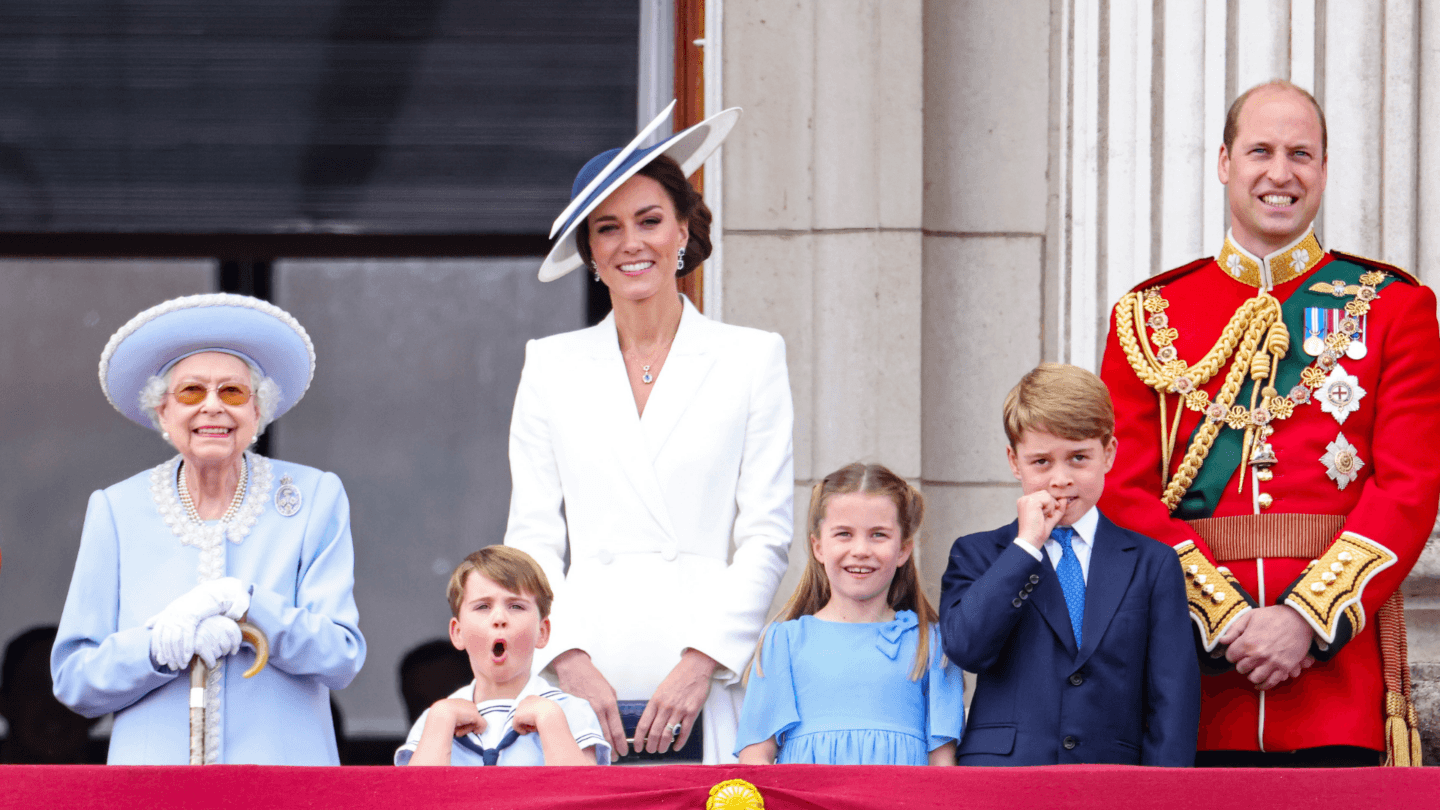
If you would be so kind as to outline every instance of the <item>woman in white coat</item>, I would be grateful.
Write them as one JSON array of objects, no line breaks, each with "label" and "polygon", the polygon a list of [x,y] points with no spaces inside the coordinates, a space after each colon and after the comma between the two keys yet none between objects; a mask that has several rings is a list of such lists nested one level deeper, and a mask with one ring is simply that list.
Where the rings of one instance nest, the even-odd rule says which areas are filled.
[{"label": "woman in white coat", "polygon": [[731,762],[743,688],[740,682],[785,566],[793,529],[792,404],[782,338],[775,334],[710,321],[679,293],[676,279],[709,256],[710,211],[686,179],[722,141],[740,114],[731,109],[645,150],[637,146],[671,114],[668,108],[626,148],[603,153],[586,164],[575,181],[571,204],[555,223],[562,235],[539,271],[546,282],[585,265],[609,288],[613,312],[595,327],[529,342],[509,436],[513,491],[505,542],[533,554],[556,587],[550,644],[536,653],[536,668],[552,671],[561,689],[591,701],[617,754],[629,749],[616,701],[648,700],[634,733],[634,748],[651,752],[681,748],[694,732],[703,734],[705,763]]}]

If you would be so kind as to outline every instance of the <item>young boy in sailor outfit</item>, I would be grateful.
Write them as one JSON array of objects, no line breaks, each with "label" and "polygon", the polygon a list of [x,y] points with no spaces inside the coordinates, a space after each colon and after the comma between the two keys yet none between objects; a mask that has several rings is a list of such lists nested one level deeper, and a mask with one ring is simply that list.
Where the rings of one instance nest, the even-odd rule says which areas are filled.
[{"label": "young boy in sailor outfit", "polygon": [[612,756],[593,710],[586,701],[560,691],[530,672],[535,650],[546,645],[550,631],[549,609],[554,595],[543,572],[533,558],[521,551],[497,544],[471,554],[453,572],[446,590],[452,612],[448,635],[456,648],[467,652],[474,680],[447,698],[436,702],[416,720],[403,746],[395,753],[395,765],[609,765]]}]

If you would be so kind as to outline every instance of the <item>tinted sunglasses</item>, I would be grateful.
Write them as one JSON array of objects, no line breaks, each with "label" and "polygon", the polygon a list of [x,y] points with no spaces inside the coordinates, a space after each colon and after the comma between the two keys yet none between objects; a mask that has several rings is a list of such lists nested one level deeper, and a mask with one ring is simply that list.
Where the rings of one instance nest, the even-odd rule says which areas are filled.
[{"label": "tinted sunglasses", "polygon": [[[243,405],[249,402],[252,395],[249,387],[238,383],[226,383],[219,386],[216,390],[218,398],[226,405],[237,406]],[[199,383],[190,383],[170,392],[177,402],[186,405],[194,405],[199,404],[205,400],[211,388]]]}]

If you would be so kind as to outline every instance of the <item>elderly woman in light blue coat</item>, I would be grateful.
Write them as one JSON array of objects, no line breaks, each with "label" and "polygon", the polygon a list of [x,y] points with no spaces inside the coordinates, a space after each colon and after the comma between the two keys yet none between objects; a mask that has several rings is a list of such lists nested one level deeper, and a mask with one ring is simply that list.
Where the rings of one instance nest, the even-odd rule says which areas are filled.
[{"label": "elderly woman in light blue coat", "polygon": [[[190,660],[196,655],[211,667],[204,692],[206,763],[339,764],[328,691],[348,686],[364,662],[366,648],[353,595],[353,556],[347,495],[335,474],[259,456],[248,449],[265,426],[300,400],[314,375],[314,351],[307,333],[292,316],[269,303],[239,295],[213,294],[174,299],[142,312],[116,332],[102,354],[99,378],[108,399],[127,419],[158,430],[179,454],[91,496],[74,573],[51,660],[56,698],[86,717],[115,712],[109,755],[111,764],[185,764],[189,756]],[[240,676],[256,659],[236,624],[243,617],[270,638],[269,664],[250,680]]]}]

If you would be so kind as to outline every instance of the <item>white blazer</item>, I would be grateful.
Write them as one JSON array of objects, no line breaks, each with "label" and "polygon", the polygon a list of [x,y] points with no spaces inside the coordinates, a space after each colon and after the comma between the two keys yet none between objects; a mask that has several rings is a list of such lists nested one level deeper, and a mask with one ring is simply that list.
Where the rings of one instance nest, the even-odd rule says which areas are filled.
[{"label": "white blazer", "polygon": [[720,663],[707,705],[706,761],[714,747],[729,758],[742,692],[739,686],[786,564],[793,531],[793,409],[782,338],[777,334],[710,321],[685,300],[681,323],[641,419],[630,388],[612,315],[594,327],[529,342],[513,414],[509,448],[513,489],[505,542],[537,558],[556,593],[549,645],[536,653],[536,672],[565,650],[584,649],[624,700],[648,699],[688,647],[704,652]]}]

